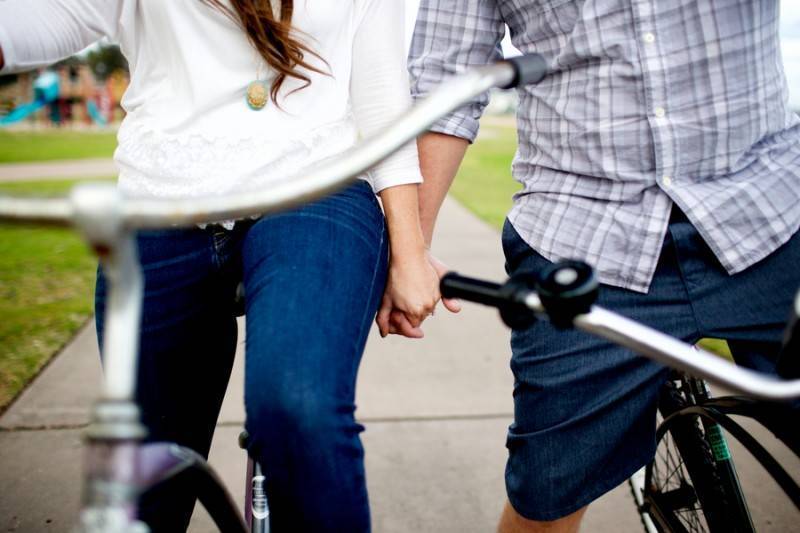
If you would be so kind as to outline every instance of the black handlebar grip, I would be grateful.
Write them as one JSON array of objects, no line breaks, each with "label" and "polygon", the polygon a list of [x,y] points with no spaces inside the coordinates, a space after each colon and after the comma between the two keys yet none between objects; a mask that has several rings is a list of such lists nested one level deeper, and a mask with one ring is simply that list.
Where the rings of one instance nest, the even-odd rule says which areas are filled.
[{"label": "black handlebar grip", "polygon": [[464,277],[452,272],[443,277],[440,284],[441,293],[444,298],[458,298],[498,308],[504,322],[510,327],[516,329],[526,328],[536,321],[536,315],[524,302],[525,297],[531,292],[532,280],[529,275],[510,279],[504,284],[500,284]]},{"label": "black handlebar grip", "polygon": [[506,61],[514,68],[515,74],[513,81],[503,88],[507,89],[537,83],[543,79],[547,73],[548,69],[547,62],[540,54],[532,53],[507,59]]},{"label": "black handlebar grip", "polygon": [[496,307],[502,306],[505,302],[505,298],[500,284],[475,279],[462,276],[453,272],[449,272],[441,279],[440,286],[442,297],[447,298],[456,298]]}]

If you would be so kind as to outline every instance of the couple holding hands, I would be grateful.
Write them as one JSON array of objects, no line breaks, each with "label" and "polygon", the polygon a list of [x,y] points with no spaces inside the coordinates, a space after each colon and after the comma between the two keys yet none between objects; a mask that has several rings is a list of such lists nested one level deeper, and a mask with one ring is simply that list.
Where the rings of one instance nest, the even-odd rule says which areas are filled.
[{"label": "couple holding hands", "polygon": [[[309,165],[318,165],[389,126],[407,107],[453,73],[499,59],[507,27],[517,49],[544,55],[551,73],[538,86],[521,88],[517,120],[519,144],[511,174],[522,183],[502,235],[509,273],[536,272],[553,259],[578,258],[593,264],[604,287],[600,304],[690,341],[706,336],[725,337],[742,364],[765,365],[776,352],[798,277],[800,210],[800,121],[790,110],[778,39],[779,2],[759,0],[421,0],[410,55],[406,55],[403,0],[5,0],[0,2],[0,74],[39,68],[73,54],[105,36],[119,43],[132,71],[116,155],[121,190],[129,196],[194,197],[268,188]],[[370,517],[354,398],[357,369],[373,318],[382,333],[421,337],[423,322],[439,301],[438,280],[446,268],[427,252],[439,208],[477,128],[488,94],[435,123],[429,132],[368,172],[354,186],[321,201],[279,215],[203,227],[141,232],[138,240],[146,283],[137,394],[150,440],[174,441],[207,455],[231,369],[237,338],[234,298],[239,282],[245,285],[247,315],[245,401],[252,452],[265,468],[273,531],[369,532]],[[577,531],[586,505],[626,479],[653,457],[656,395],[667,374],[665,368],[578,332],[558,332],[545,322],[512,333],[515,419],[508,432],[507,503],[499,531]],[[195,501],[190,491],[178,488],[144,497],[142,516],[155,532],[185,530]],[[96,293],[98,330],[102,332],[105,280],[99,272]]]}]

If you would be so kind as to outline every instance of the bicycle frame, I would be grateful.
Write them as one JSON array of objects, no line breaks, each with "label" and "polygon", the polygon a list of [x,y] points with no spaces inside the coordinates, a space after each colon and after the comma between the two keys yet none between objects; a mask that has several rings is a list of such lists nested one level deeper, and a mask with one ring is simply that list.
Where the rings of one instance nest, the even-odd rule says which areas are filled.
[{"label": "bicycle frame", "polygon": [[104,356],[104,381],[102,395],[93,410],[91,424],[87,431],[87,452],[81,530],[85,532],[143,532],[148,528],[136,520],[138,495],[146,488],[179,475],[194,472],[209,503],[217,508],[212,514],[220,528],[226,531],[246,531],[247,527],[221,484],[202,458],[193,452],[167,443],[142,445],[145,433],[134,398],[139,334],[143,293],[143,280],[136,247],[135,232],[140,229],[183,226],[237,219],[282,211],[319,199],[351,183],[361,174],[427,129],[434,121],[493,87],[507,88],[539,81],[546,73],[546,64],[540,56],[532,54],[476,69],[449,80],[380,135],[333,159],[323,168],[312,169],[284,181],[269,190],[187,200],[126,199],[110,184],[77,185],[67,199],[27,199],[0,197],[0,221],[75,226],[99,258],[108,282],[107,316],[102,349]]},{"label": "bicycle frame", "polygon": [[[740,367],[658,331],[595,305],[598,294],[598,284],[590,266],[577,261],[562,261],[530,276],[512,278],[502,285],[449,273],[442,279],[441,290],[443,298],[460,298],[498,308],[502,318],[511,328],[526,328],[539,318],[549,319],[556,328],[566,329],[573,327],[598,336],[692,376],[690,392],[693,401],[668,415],[657,430],[656,442],[660,443],[665,436],[689,421],[699,418],[707,435],[721,479],[720,485],[731,498],[730,506],[723,509],[723,525],[715,524],[716,530],[727,531],[730,523],[738,524],[736,531],[753,531],[752,520],[740,488],[736,471],[727,454],[727,446],[720,428],[724,429],[747,449],[776,482],[796,507],[800,510],[800,486],[765,448],[728,415],[740,415],[752,418],[771,430],[796,454],[800,454],[800,443],[795,433],[785,431],[791,423],[773,416],[777,405],[741,397],[710,398],[705,383],[695,378],[703,378],[749,396],[771,401],[787,401],[800,397],[800,379],[782,380]],[[668,497],[659,492],[655,480],[652,464],[634,474],[629,482],[646,531],[658,531],[657,523],[663,531],[686,531],[673,514],[663,512],[662,503],[669,509],[677,494],[678,502],[689,495],[676,489]],[[798,327],[795,319],[790,326],[795,333]],[[692,497],[698,497],[690,486]]]}]

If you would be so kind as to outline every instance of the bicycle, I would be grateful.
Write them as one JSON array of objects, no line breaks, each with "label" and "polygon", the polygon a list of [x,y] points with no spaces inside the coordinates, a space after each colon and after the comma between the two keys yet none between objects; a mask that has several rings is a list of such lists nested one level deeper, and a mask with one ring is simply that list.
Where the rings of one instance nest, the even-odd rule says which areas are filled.
[{"label": "bicycle", "polygon": [[[442,297],[463,299],[499,308],[502,320],[511,328],[522,328],[541,318],[547,318],[559,328],[577,328],[606,339],[678,370],[663,388],[659,407],[663,420],[657,430],[658,449],[654,460],[629,480],[642,523],[648,532],[751,532],[755,531],[722,428],[741,443],[758,461],[783,490],[796,508],[800,511],[800,486],[765,448],[730,416],[737,415],[756,420],[777,435],[796,455],[800,456],[800,441],[790,421],[775,412],[782,407],[772,402],[800,399],[800,372],[796,358],[800,341],[800,292],[797,298],[778,365],[779,379],[740,367],[669,336],[595,305],[599,287],[591,267],[583,262],[565,261],[552,264],[533,279],[512,278],[503,284],[468,278],[451,272],[441,280]],[[713,398],[704,379],[744,395]]]},{"label": "bicycle", "polygon": [[104,372],[103,394],[92,411],[92,420],[86,432],[86,452],[82,506],[77,531],[85,533],[143,533],[149,528],[137,518],[137,504],[141,493],[182,476],[191,479],[198,498],[220,530],[227,532],[269,532],[269,510],[263,486],[265,472],[249,457],[246,493],[245,520],[218,477],[200,454],[172,443],[144,443],[145,429],[141,424],[134,396],[143,284],[136,248],[135,231],[242,219],[286,210],[331,194],[353,182],[358,176],[427,129],[437,119],[491,88],[509,88],[540,81],[547,72],[546,62],[537,54],[517,57],[459,75],[446,82],[382,134],[327,162],[325,168],[317,168],[284,181],[270,190],[188,200],[126,199],[111,184],[86,184],[75,187],[68,198],[40,199],[0,197],[0,218],[2,222],[75,226],[100,260],[108,282],[107,317],[103,336]]}]

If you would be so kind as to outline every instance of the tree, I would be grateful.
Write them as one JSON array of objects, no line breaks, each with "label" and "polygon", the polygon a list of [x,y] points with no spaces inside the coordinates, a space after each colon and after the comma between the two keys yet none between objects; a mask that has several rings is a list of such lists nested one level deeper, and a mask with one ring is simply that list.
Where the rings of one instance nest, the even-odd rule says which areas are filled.
[{"label": "tree", "polygon": [[95,50],[90,51],[87,57],[87,61],[92,71],[97,79],[104,81],[115,71],[120,70],[128,71],[128,64],[117,45],[110,46],[102,46]]},{"label": "tree", "polygon": [[13,74],[8,74],[10,75],[0,75],[0,87],[6,86],[7,85],[11,85],[17,82],[18,76]]}]

